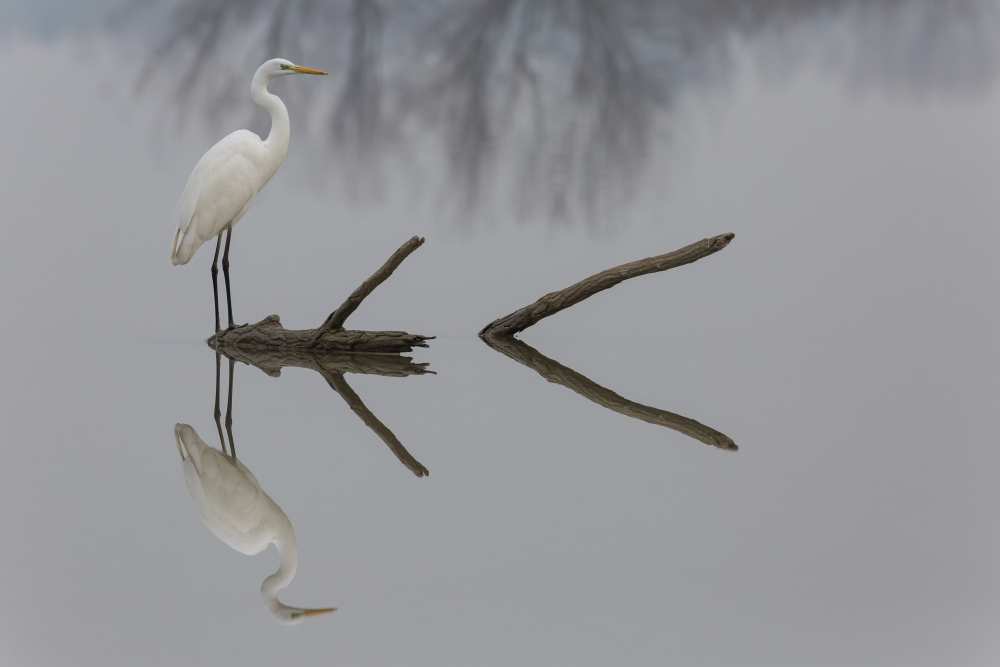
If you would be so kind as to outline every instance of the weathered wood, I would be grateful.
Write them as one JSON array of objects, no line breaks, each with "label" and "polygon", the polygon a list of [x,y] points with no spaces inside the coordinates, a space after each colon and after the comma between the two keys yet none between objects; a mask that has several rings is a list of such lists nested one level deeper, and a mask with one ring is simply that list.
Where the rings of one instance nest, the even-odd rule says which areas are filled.
[{"label": "weathered wood", "polygon": [[374,353],[362,353],[319,351],[309,348],[284,348],[280,349],[266,348],[248,350],[221,344],[216,349],[229,358],[257,368],[272,377],[279,377],[283,367],[297,367],[322,372],[366,374],[396,377],[434,373],[427,364],[414,362],[411,357],[396,354]]},{"label": "weathered wood", "polygon": [[374,273],[357,288],[324,322],[318,329],[324,332],[342,328],[345,321],[371,292],[389,277],[410,254],[424,243],[425,239],[420,237],[414,236],[406,242]]},{"label": "weathered wood", "polygon": [[595,382],[578,372],[544,355],[529,345],[510,336],[484,336],[484,340],[489,346],[508,357],[532,369],[548,381],[565,387],[600,406],[629,417],[677,431],[708,445],[725,450],[735,451],[739,448],[729,436],[688,417],[632,401]]},{"label": "weathered wood", "polygon": [[738,448],[734,441],[726,435],[693,419],[630,400],[544,355],[532,347],[516,339],[514,335],[547,317],[570,307],[599,292],[610,288],[628,279],[689,264],[725,248],[734,239],[734,234],[728,233],[705,239],[668,253],[627,263],[599,272],[564,289],[546,294],[533,303],[495,320],[483,328],[479,334],[486,344],[512,359],[534,370],[548,381],[568,388],[598,405],[632,418],[672,429],[714,447],[735,452]]},{"label": "weathered wood", "polygon": [[220,351],[224,348],[235,354],[268,351],[295,351],[393,353],[408,352],[417,347],[425,347],[433,337],[398,331],[372,331],[343,329],[343,324],[373,290],[387,279],[410,254],[424,243],[424,239],[416,236],[407,241],[373,274],[360,285],[320,326],[313,329],[289,330],[283,327],[278,315],[271,315],[254,324],[248,324],[217,332],[207,340],[209,346]]},{"label": "weathered wood", "polygon": [[495,320],[480,330],[480,337],[497,336],[512,336],[545,318],[572,306],[599,292],[610,288],[626,280],[651,273],[663,271],[691,263],[725,248],[734,239],[734,234],[727,233],[699,241],[668,253],[631,262],[607,269],[582,280],[564,289],[546,294],[533,303]]},{"label": "weathered wood", "polygon": [[290,330],[283,328],[278,315],[271,315],[256,323],[240,326],[218,332],[208,339],[208,345],[214,349],[250,352],[269,351],[362,352],[395,353],[408,352],[417,347],[427,347],[427,341],[434,337],[398,331],[370,331],[338,329],[324,331],[320,329]]}]

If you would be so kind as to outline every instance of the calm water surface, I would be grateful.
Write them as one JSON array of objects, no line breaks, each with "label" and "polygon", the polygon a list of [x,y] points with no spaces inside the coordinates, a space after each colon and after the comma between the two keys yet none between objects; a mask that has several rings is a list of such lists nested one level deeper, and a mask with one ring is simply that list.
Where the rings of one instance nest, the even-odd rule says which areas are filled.
[{"label": "calm water surface", "polygon": [[[404,377],[346,374],[350,387],[431,474],[417,478],[314,370],[287,368],[277,378],[240,363],[235,370],[233,414],[237,455],[293,523],[300,553],[297,576],[280,597],[289,604],[340,609],[292,628],[275,623],[260,594],[261,581],[279,566],[273,549],[250,559],[229,548],[204,527],[186,485],[173,427],[185,422],[218,447],[213,412],[215,356],[203,343],[212,322],[207,255],[178,270],[168,262],[175,199],[191,166],[214,136],[197,121],[179,127],[163,119],[164,92],[133,96],[134,71],[117,73],[135,53],[106,35],[40,37],[26,27],[3,37],[0,196],[5,205],[0,280],[6,357],[0,387],[7,456],[0,475],[7,536],[0,557],[7,603],[0,611],[0,662],[11,665],[272,664],[291,662],[349,665],[994,665],[1000,655],[995,471],[1000,463],[993,421],[1000,407],[997,367],[1000,107],[988,61],[966,85],[852,86],[815,64],[775,76],[774,55],[788,45],[776,36],[735,47],[723,81],[687,91],[672,105],[669,137],[654,140],[639,190],[608,229],[523,222],[506,208],[483,209],[472,227],[440,212],[440,200],[389,180],[383,193],[363,206],[324,182],[316,154],[333,150],[318,130],[294,125],[291,157],[234,235],[233,274],[237,319],[251,322],[277,311],[289,326],[314,326],[410,234],[429,239],[351,318],[352,326],[438,335],[429,348],[411,355],[437,373]],[[522,337],[542,354],[631,400],[695,419],[732,437],[740,451],[728,452],[601,407],[483,345],[474,335],[486,322],[595,271],[723,232],[737,234],[729,248],[692,266],[627,282],[531,328]],[[845,26],[833,19],[809,24],[819,40]],[[962,31],[935,48],[961,50]]]}]

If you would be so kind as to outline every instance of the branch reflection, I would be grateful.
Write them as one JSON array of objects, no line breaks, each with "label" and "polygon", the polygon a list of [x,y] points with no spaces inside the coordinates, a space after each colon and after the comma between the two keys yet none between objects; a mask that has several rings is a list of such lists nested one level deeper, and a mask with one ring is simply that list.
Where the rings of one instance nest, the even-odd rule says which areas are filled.
[{"label": "branch reflection", "polygon": [[408,451],[393,432],[369,409],[360,397],[351,387],[344,376],[350,373],[399,377],[415,375],[433,374],[426,363],[416,363],[408,356],[388,354],[330,353],[316,353],[307,349],[261,350],[249,350],[232,346],[221,346],[217,351],[229,358],[231,364],[237,361],[256,367],[272,377],[279,377],[282,369],[288,367],[304,368],[316,371],[362,421],[390,449],[400,462],[418,477],[428,476],[430,471]]},{"label": "branch reflection", "polygon": [[688,417],[632,401],[603,386],[596,383],[580,373],[548,357],[529,345],[512,337],[482,337],[483,341],[492,348],[517,362],[530,368],[550,382],[564,386],[585,398],[605,408],[629,417],[677,431],[708,445],[725,450],[735,451],[739,448],[729,436]]}]

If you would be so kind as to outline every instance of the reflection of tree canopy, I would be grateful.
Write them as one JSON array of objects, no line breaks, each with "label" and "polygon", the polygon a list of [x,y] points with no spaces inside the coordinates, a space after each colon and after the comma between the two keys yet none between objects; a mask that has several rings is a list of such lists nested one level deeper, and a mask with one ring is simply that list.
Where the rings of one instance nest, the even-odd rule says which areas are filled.
[{"label": "reflection of tree canopy", "polygon": [[[329,68],[338,75],[339,89],[331,105],[309,105],[323,110],[331,139],[359,182],[368,180],[381,161],[406,144],[438,143],[447,160],[451,183],[466,205],[481,201],[487,195],[520,202],[524,210],[562,217],[581,210],[593,213],[602,200],[625,197],[636,184],[656,133],[667,128],[673,101],[689,87],[726,76],[733,41],[754,41],[767,34],[778,38],[819,25],[822,39],[778,40],[786,47],[777,53],[784,67],[819,58],[843,69],[850,80],[914,90],[990,83],[995,69],[997,12],[990,0],[420,0],[178,0],[148,61],[147,74],[162,69],[183,99],[211,113],[243,99],[247,72],[265,58],[278,55]],[[224,57],[235,75],[204,77],[204,63],[218,64]],[[316,86],[288,86],[281,93],[292,98],[318,94]]]}]

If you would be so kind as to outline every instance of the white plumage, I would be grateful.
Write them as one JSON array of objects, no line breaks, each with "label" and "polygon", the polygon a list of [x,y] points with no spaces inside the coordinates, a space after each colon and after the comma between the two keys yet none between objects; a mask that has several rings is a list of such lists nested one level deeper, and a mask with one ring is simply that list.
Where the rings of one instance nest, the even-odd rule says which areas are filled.
[{"label": "white plumage", "polygon": [[298,564],[297,543],[293,526],[285,513],[263,489],[253,473],[240,462],[205,443],[190,425],[178,423],[175,427],[175,437],[184,470],[186,484],[190,495],[197,505],[204,524],[216,537],[235,550],[246,555],[256,555],[274,543],[280,556],[280,568],[262,581],[261,592],[270,610],[279,621],[287,623],[299,622],[307,617],[333,611],[333,608],[305,609],[285,605],[277,599],[278,592],[290,584],[296,573]]},{"label": "white plumage", "polygon": [[182,461],[188,491],[198,506],[203,522],[213,534],[232,548],[246,555],[256,555],[280,538],[295,537],[290,521],[281,509],[263,490],[253,473],[238,460],[229,456],[205,443],[191,426],[178,423],[175,427],[175,436]]},{"label": "white plumage", "polygon": [[[180,223],[176,232],[171,258],[175,265],[187,264],[200,246],[207,241],[217,238],[226,229],[235,225],[245,213],[253,198],[280,165],[271,160],[263,140],[253,132],[244,129],[233,132],[218,142],[203,155],[190,174],[179,202]],[[268,173],[268,164],[273,164],[273,169]]]},{"label": "white plumage", "polygon": [[[228,232],[223,265],[227,287],[227,304],[229,311],[229,327],[233,326],[231,299],[229,292],[228,252],[233,228],[245,214],[256,193],[272,178],[287,156],[290,137],[290,122],[287,109],[281,99],[268,90],[268,84],[274,77],[292,74],[327,74],[321,70],[297,65],[285,59],[275,58],[264,63],[256,70],[251,83],[251,96],[254,102],[269,112],[271,119],[271,128],[266,140],[247,130],[238,130],[228,135],[211,147],[200,159],[189,176],[179,202],[179,220],[171,248],[171,260],[174,265],[187,264],[206,241],[218,239],[220,245],[223,232]],[[219,329],[217,274],[219,248],[217,244],[212,268],[213,288],[216,306],[216,329]]]}]

